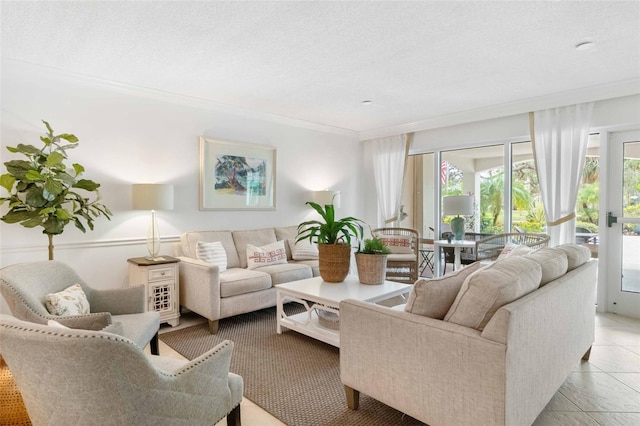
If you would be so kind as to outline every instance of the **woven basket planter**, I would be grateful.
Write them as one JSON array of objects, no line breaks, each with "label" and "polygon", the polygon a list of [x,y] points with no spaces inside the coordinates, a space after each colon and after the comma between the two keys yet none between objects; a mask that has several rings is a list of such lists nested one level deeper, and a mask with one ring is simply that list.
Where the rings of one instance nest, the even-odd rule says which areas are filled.
[{"label": "woven basket planter", "polygon": [[356,253],[355,257],[360,284],[379,285],[383,284],[386,275],[387,255]]},{"label": "woven basket planter", "polygon": [[336,283],[344,281],[349,272],[351,253],[351,246],[347,244],[318,244],[319,256],[319,271],[320,275],[325,282],[329,282]]},{"label": "woven basket planter", "polygon": [[12,375],[7,365],[0,355],[0,425],[32,425],[23,402],[22,397],[16,385]]}]

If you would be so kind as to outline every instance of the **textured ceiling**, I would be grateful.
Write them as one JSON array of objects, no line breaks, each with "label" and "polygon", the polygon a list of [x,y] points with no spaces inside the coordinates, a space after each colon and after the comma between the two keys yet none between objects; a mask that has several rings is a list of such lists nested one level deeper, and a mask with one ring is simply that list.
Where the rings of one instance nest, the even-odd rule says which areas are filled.
[{"label": "textured ceiling", "polygon": [[[3,61],[35,64],[118,83],[187,96],[261,113],[268,113],[363,133],[451,116],[508,108],[514,113],[545,98],[562,96],[570,102],[590,92],[602,97],[640,93],[640,1],[522,1],[329,2],[311,1],[300,2],[82,1],[2,1],[1,53]],[[573,47],[583,41],[595,41],[595,49],[580,52]],[[362,100],[372,100],[372,105],[361,105]]]}]

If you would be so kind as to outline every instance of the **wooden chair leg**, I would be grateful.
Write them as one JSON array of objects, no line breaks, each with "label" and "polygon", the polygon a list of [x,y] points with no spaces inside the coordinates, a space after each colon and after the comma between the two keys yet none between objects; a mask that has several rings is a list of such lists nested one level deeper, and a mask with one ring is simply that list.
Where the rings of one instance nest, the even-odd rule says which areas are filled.
[{"label": "wooden chair leg", "polygon": [[152,355],[159,355],[159,348],[158,337],[158,333],[156,333],[150,342],[150,351]]},{"label": "wooden chair leg", "polygon": [[211,334],[217,334],[219,329],[219,320],[214,320],[216,321],[209,320],[208,322],[210,335]]},{"label": "wooden chair leg", "polygon": [[346,396],[348,409],[357,410],[359,406],[359,396],[360,392],[346,385],[344,385]]},{"label": "wooden chair leg", "polygon": [[241,411],[240,404],[234,408],[227,416],[227,426],[241,426]]},{"label": "wooden chair leg", "polygon": [[591,345],[589,348],[584,355],[583,354],[582,360],[588,361],[590,357],[590,353],[592,348]]}]

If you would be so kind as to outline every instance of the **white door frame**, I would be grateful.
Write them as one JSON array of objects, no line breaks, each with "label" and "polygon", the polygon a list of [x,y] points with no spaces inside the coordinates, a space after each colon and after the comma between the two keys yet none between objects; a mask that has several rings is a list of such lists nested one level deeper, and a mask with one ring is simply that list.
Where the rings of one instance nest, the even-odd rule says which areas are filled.
[{"label": "white door frame", "polygon": [[[601,181],[600,214],[600,245],[599,256],[600,264],[598,294],[598,310],[616,313],[640,318],[640,294],[621,291],[622,260],[622,239],[621,227],[623,223],[639,223],[639,219],[623,218],[621,185],[623,177],[623,170],[622,163],[624,142],[640,141],[640,131],[608,132],[601,146],[601,166],[606,165],[605,182]],[[608,227],[607,212],[612,212],[613,216],[618,217],[617,222]]]}]

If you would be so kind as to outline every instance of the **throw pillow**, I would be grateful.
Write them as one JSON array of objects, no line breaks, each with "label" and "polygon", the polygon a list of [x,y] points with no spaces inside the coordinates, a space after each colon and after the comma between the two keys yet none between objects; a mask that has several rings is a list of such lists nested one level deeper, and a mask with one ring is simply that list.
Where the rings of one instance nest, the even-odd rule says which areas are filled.
[{"label": "throw pillow", "polygon": [[411,245],[411,236],[380,236],[380,238],[384,244],[388,247],[392,254],[413,254],[413,249]]},{"label": "throw pillow", "polygon": [[224,272],[227,268],[227,259],[226,252],[221,242],[217,241],[213,242],[208,242],[198,241],[196,247],[196,257],[197,259],[219,267],[219,272]]},{"label": "throw pillow", "polygon": [[254,269],[265,266],[287,263],[286,251],[284,244],[284,240],[281,240],[261,247],[257,247],[251,244],[247,244],[246,252],[248,269]]},{"label": "throw pillow", "polygon": [[46,308],[50,314],[58,316],[63,316],[85,314],[91,313],[88,300],[82,288],[79,284],[75,284],[60,292],[48,294],[45,299]]},{"label": "throw pillow", "polygon": [[481,269],[481,262],[476,262],[468,266],[445,276],[429,279],[420,279],[416,281],[410,293],[404,311],[436,319],[442,320],[445,316],[453,303],[465,279],[473,273]]},{"label": "throw pillow", "polygon": [[525,255],[526,258],[536,261],[541,267],[542,276],[541,278],[540,287],[541,287],[565,274],[567,271],[568,264],[566,255],[563,251],[556,248],[548,248],[544,247]]},{"label": "throw pillow", "polygon": [[526,245],[522,245],[511,243],[507,243],[501,252],[497,259],[498,260],[502,260],[510,256],[516,255],[514,256],[524,255],[534,250]]},{"label": "throw pillow", "polygon": [[523,256],[514,256],[494,263],[472,275],[464,282],[453,304],[445,316],[444,320],[468,327],[483,330],[495,312],[501,307],[537,289],[541,279],[541,266],[534,261]]},{"label": "throw pillow", "polygon": [[591,258],[591,251],[586,246],[568,243],[555,247],[560,250],[564,251],[567,256],[568,264],[567,272],[572,270],[585,263]]},{"label": "throw pillow", "polygon": [[319,255],[317,245],[312,243],[307,240],[303,240],[296,242],[295,238],[287,240],[292,254],[292,260],[313,260],[318,259]]}]

